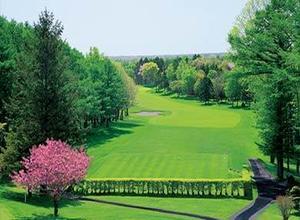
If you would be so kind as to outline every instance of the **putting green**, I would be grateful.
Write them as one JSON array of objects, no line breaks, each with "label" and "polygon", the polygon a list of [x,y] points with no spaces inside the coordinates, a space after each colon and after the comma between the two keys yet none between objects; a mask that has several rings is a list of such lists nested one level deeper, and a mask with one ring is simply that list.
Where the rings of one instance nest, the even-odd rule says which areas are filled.
[{"label": "putting green", "polygon": [[[155,94],[151,89],[139,87],[137,102],[136,106],[131,109],[130,117],[124,121],[116,123],[109,129],[98,129],[90,139],[88,152],[92,159],[91,166],[89,170],[88,177],[98,178],[103,177],[107,178],[111,177],[118,178],[124,177],[159,178],[229,178],[238,176],[238,172],[232,170],[240,171],[249,157],[261,156],[255,144],[257,133],[254,127],[254,113],[248,110],[232,109],[227,106],[203,106],[198,100],[189,100]],[[160,112],[160,115],[142,116],[137,112]]]}]

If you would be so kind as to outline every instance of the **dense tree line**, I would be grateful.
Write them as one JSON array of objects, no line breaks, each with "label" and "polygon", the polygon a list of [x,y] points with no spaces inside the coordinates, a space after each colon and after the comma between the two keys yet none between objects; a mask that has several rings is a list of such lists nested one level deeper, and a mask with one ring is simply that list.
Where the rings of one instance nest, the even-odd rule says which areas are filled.
[{"label": "dense tree line", "polygon": [[134,61],[130,62],[126,61],[124,65],[128,68],[136,82],[136,83],[155,87],[158,90],[163,90],[181,95],[195,96],[205,103],[209,103],[210,100],[214,100],[218,102],[228,101],[237,105],[241,102],[244,106],[249,105],[252,100],[252,94],[250,90],[248,81],[238,77],[231,71],[234,66],[226,57],[213,57],[207,58],[199,55],[195,55],[192,57],[185,56],[173,58],[165,58],[165,59],[157,57],[153,59],[147,58],[142,58],[136,62]]},{"label": "dense tree line", "polygon": [[30,146],[44,143],[49,138],[59,139],[75,145],[83,143],[85,135],[91,127],[108,126],[114,121],[124,118],[128,113],[128,108],[133,104],[135,97],[135,84],[121,64],[114,62],[101,54],[96,48],[92,48],[88,54],[84,55],[77,50],[70,47],[68,43],[61,38],[63,27],[61,23],[55,20],[52,13],[45,11],[40,14],[39,21],[32,26],[26,23],[22,24],[0,17],[0,145],[0,174],[6,175],[20,167],[19,161],[22,157],[28,155]]},{"label": "dense tree line", "polygon": [[254,91],[255,97],[257,117],[257,123],[262,141],[260,145],[261,150],[266,154],[270,156],[271,162],[276,162],[277,166],[277,174],[279,179],[284,178],[284,161],[286,158],[287,169],[290,170],[290,159],[293,158],[296,163],[297,170],[299,171],[299,145],[299,93],[300,67],[299,63],[300,41],[300,2],[297,0],[250,0],[229,36],[229,41],[232,47],[232,51],[231,56],[236,66],[234,73],[237,77],[250,82],[250,88]]}]

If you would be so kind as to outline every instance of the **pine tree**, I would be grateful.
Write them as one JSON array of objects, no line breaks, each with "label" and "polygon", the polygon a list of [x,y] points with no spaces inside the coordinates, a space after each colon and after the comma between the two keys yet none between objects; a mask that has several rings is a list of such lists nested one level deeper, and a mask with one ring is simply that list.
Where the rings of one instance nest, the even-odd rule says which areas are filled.
[{"label": "pine tree", "polygon": [[[293,78],[297,77],[298,71],[293,67],[295,63],[290,63],[290,57],[297,46],[296,41],[299,37],[299,20],[300,2],[297,0],[284,1],[278,0],[271,0],[253,15],[250,20],[243,20],[242,29],[238,29],[242,26],[236,26],[232,31],[229,38],[233,51],[232,57],[237,65],[246,76],[254,75],[259,79],[267,82],[261,83],[259,88],[256,89],[256,94],[260,96],[255,98],[262,100],[260,106],[258,106],[260,133],[264,142],[263,146],[267,146],[269,153],[276,155],[277,163],[277,175],[280,180],[284,177],[284,157],[285,149],[288,149],[286,132],[288,124],[285,112],[290,102],[289,96],[293,96],[292,89],[295,86]],[[273,93],[270,94],[269,89]]]},{"label": "pine tree", "polygon": [[48,138],[52,138],[59,139],[73,143],[78,141],[79,128],[76,115],[75,114],[72,95],[68,93],[69,80],[66,74],[66,67],[63,54],[63,44],[61,37],[63,28],[59,22],[55,21],[52,13],[45,11],[41,13],[38,24],[34,24],[33,35],[24,42],[23,49],[17,56],[16,61],[16,70],[13,77],[12,94],[9,103],[6,107],[9,111],[9,131],[7,139],[7,145],[0,156],[0,168],[4,174],[8,174],[12,169],[18,169],[18,161],[29,153],[29,147],[42,143]]}]

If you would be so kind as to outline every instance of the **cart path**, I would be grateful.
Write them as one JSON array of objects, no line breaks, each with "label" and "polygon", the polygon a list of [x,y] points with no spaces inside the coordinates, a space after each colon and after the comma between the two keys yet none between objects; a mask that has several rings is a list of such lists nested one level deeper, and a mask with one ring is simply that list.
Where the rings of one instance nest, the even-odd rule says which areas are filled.
[{"label": "cart path", "polygon": [[261,212],[279,195],[285,194],[286,187],[282,184],[278,183],[274,178],[265,168],[261,162],[257,159],[249,159],[250,164],[253,172],[253,178],[257,186],[258,196],[255,201],[245,208],[234,215],[231,219],[234,220],[242,220],[255,219],[257,215]]}]

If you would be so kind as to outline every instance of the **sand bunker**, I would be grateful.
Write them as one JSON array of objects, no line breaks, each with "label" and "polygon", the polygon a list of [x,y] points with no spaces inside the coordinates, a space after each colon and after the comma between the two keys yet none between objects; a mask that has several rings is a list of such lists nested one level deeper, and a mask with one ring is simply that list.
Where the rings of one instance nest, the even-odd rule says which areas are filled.
[{"label": "sand bunker", "polygon": [[142,116],[158,116],[162,113],[160,112],[156,112],[152,111],[154,112],[141,111],[141,112],[136,113],[137,115]]}]

